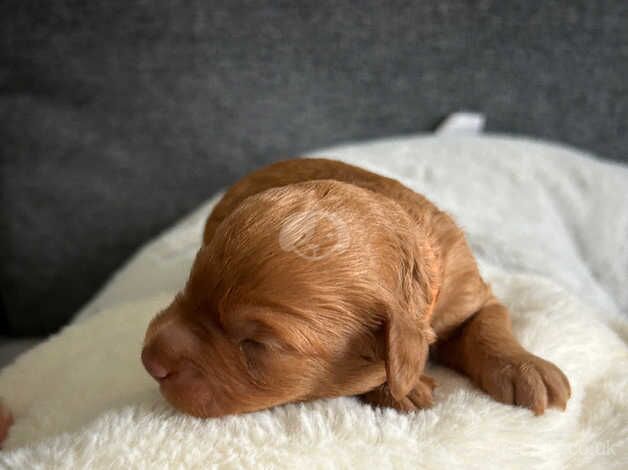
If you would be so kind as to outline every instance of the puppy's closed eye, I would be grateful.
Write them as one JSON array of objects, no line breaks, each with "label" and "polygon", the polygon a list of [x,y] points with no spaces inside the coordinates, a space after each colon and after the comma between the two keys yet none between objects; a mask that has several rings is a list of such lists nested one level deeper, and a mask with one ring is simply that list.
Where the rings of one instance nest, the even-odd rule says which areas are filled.
[{"label": "puppy's closed eye", "polygon": [[266,345],[258,341],[251,339],[245,339],[240,342],[240,348],[243,352],[246,363],[249,368],[253,368],[259,366],[261,361],[261,355],[266,351],[267,347]]},{"label": "puppy's closed eye", "polygon": [[252,353],[256,353],[266,349],[266,345],[256,340],[252,339],[245,339],[240,342],[240,347],[245,354]]}]

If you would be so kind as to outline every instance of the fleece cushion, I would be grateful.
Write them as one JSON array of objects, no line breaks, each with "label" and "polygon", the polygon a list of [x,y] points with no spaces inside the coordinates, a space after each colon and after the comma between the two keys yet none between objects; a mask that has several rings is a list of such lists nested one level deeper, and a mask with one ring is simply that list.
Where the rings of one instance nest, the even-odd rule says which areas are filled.
[{"label": "fleece cushion", "polygon": [[558,364],[570,378],[573,394],[566,412],[552,410],[537,418],[527,410],[495,403],[456,372],[431,364],[429,372],[439,381],[433,409],[403,415],[391,410],[375,410],[351,397],[284,406],[252,414],[205,420],[181,415],[166,404],[138,361],[145,325],[182,284],[199,242],[203,220],[212,206],[212,200],[142,250],[78,316],[74,323],[0,372],[0,394],[17,417],[0,461],[10,467],[110,468],[251,467],[343,467],[428,468],[462,466],[469,468],[623,468],[628,460],[628,335],[626,279],[628,271],[628,206],[624,189],[628,184],[627,168],[597,161],[566,148],[519,139],[491,137],[457,137],[447,136],[395,139],[318,151],[314,154],[334,157],[398,178],[451,213],[465,229],[486,278],[512,311],[514,332],[528,349]]}]

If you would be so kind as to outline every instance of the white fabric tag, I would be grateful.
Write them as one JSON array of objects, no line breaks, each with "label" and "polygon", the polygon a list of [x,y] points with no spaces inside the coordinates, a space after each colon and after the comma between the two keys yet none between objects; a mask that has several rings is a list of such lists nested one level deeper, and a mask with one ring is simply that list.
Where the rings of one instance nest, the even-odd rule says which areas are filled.
[{"label": "white fabric tag", "polygon": [[484,128],[486,119],[484,115],[480,113],[468,112],[458,112],[450,114],[436,129],[435,133],[440,135],[445,134],[478,134],[482,132]]}]

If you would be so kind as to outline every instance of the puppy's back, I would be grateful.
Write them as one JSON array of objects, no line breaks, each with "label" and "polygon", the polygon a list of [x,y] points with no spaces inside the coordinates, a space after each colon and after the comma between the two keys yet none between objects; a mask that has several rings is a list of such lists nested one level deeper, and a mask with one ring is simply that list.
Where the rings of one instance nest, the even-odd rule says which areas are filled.
[{"label": "puppy's back", "polygon": [[205,227],[202,243],[207,244],[211,239],[217,227],[242,201],[248,197],[272,188],[314,180],[331,179],[355,185],[383,195],[393,200],[400,205],[420,224],[430,226],[435,222],[439,225],[449,225],[447,216],[436,208],[430,201],[394,180],[339,161],[317,158],[319,159],[295,159],[278,162],[260,169],[247,175],[232,186],[210,214]]}]

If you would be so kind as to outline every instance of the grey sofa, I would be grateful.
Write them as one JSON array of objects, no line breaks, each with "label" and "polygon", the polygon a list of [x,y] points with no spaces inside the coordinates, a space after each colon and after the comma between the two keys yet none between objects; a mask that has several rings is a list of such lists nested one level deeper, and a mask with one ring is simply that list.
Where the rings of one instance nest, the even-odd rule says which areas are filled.
[{"label": "grey sofa", "polygon": [[139,245],[215,192],[256,166],[333,143],[430,130],[445,114],[462,108],[485,112],[490,131],[526,134],[563,142],[618,160],[628,159],[628,3],[622,0],[533,2],[436,0],[412,2],[349,1],[275,2],[94,1],[90,2],[5,0],[0,7],[0,176],[1,180],[0,249],[0,334],[15,336],[41,336],[59,329]]}]

